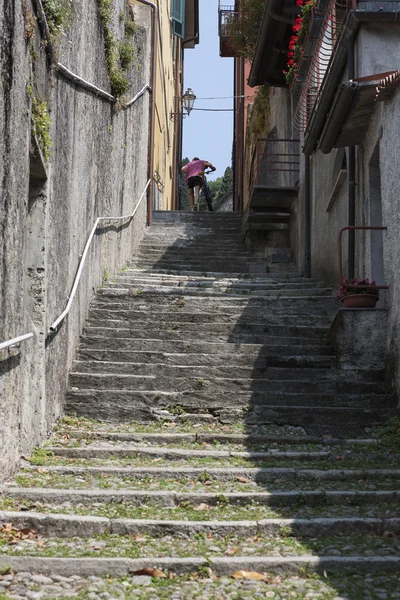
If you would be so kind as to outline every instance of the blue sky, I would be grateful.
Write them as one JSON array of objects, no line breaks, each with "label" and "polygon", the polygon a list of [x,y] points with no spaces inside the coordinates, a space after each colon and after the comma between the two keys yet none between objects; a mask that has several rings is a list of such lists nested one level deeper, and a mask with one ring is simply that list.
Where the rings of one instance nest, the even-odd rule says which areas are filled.
[{"label": "blue sky", "polygon": [[[193,49],[185,50],[184,90],[192,88],[197,98],[193,108],[233,108],[233,99],[204,100],[200,98],[228,96],[233,96],[233,59],[219,57],[218,16],[218,0],[200,0],[200,43]],[[183,158],[187,157],[191,159],[195,156],[210,161],[218,170],[208,179],[212,180],[223,175],[226,167],[231,165],[231,161],[233,130],[233,112],[206,112],[193,110],[183,121]]]}]

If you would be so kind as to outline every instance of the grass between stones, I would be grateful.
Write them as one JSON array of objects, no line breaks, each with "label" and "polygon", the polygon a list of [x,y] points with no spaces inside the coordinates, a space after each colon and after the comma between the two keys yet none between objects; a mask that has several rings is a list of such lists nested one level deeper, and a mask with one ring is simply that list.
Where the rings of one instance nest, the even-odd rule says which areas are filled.
[{"label": "grass between stones", "polygon": [[363,477],[357,480],[333,481],[322,481],[318,479],[298,480],[276,478],[267,482],[250,481],[245,478],[226,481],[211,480],[206,476],[196,480],[192,480],[188,478],[166,479],[155,479],[151,476],[143,477],[135,477],[123,475],[84,473],[77,475],[56,473],[40,467],[40,472],[36,472],[30,469],[21,469],[14,480],[9,483],[13,486],[30,487],[47,487],[63,489],[89,489],[93,488],[110,489],[131,489],[155,491],[175,491],[180,493],[201,492],[214,492],[218,493],[237,492],[247,492],[302,491],[323,489],[329,491],[354,490],[377,491],[394,490],[398,489],[399,480],[391,477],[369,480]]},{"label": "grass between stones", "polygon": [[227,521],[235,521],[246,520],[255,521],[265,519],[294,518],[305,519],[327,517],[350,517],[379,518],[400,517],[399,502],[388,502],[377,505],[373,504],[325,505],[312,507],[302,506],[281,506],[276,509],[263,505],[253,501],[244,506],[239,506],[228,503],[222,494],[218,502],[215,506],[204,503],[197,505],[187,502],[183,502],[176,506],[166,507],[148,504],[135,505],[123,499],[119,502],[99,503],[79,503],[74,505],[69,502],[59,504],[35,502],[11,498],[6,496],[0,499],[0,510],[24,511],[31,510],[42,513],[74,514],[84,516],[96,516],[114,519],[120,518],[133,519],[176,520],[189,521],[208,521],[212,520]]},{"label": "grass between stones", "polygon": [[382,452],[382,448],[375,442],[362,443],[356,442],[352,444],[344,441],[335,443],[321,442],[313,442],[261,441],[253,440],[249,438],[239,442],[215,438],[205,441],[189,439],[169,438],[162,439],[152,438],[125,440],[97,437],[93,434],[88,433],[85,437],[76,438],[64,432],[58,432],[47,442],[46,446],[69,448],[81,448],[94,446],[104,448],[123,447],[127,445],[145,447],[161,446],[167,448],[176,448],[192,450],[202,450],[239,452],[244,451],[261,452],[271,451],[290,452],[333,451],[337,453],[348,452],[351,447],[355,453],[365,452],[369,453]]},{"label": "grass between stones", "polygon": [[31,556],[67,558],[88,557],[156,558],[167,557],[206,557],[224,556],[228,557],[243,556],[299,556],[303,555],[330,556],[368,556],[372,554],[380,556],[396,556],[400,549],[400,540],[398,536],[379,537],[374,535],[364,536],[351,536],[339,538],[325,536],[317,539],[302,539],[298,537],[273,537],[257,536],[240,538],[236,536],[218,537],[203,533],[180,537],[171,536],[153,537],[141,534],[127,536],[115,535],[100,535],[87,538],[74,537],[70,538],[45,537],[36,534],[27,539],[13,538],[12,534],[0,531],[0,553],[12,556]]},{"label": "grass between stones", "polygon": [[[232,577],[215,578],[211,570],[204,567],[201,571],[187,575],[172,574],[166,578],[146,578],[139,586],[136,577],[114,578],[110,576],[103,579],[95,577],[75,582],[75,592],[73,596],[63,595],[63,600],[89,600],[95,594],[96,598],[109,597],[124,600],[132,600],[139,597],[143,600],[168,600],[172,598],[182,600],[247,600],[271,598],[275,600],[341,600],[349,598],[353,600],[380,600],[384,598],[394,600],[400,598],[400,575],[360,574],[350,570],[338,572],[326,572],[322,575],[304,573],[300,576],[281,577],[267,576],[267,581],[235,581]],[[8,595],[0,594],[0,600],[8,600]]]},{"label": "grass between stones", "polygon": [[160,421],[149,424],[144,424],[133,421],[129,423],[109,423],[83,417],[78,417],[74,415],[66,415],[60,418],[55,427],[55,431],[61,431],[78,430],[90,432],[146,433],[239,433],[248,434],[253,433],[269,435],[291,435],[296,436],[303,435],[307,435],[304,429],[300,427],[290,426],[279,426],[271,424],[267,425],[248,425],[242,422],[238,422],[227,425],[215,423],[209,423],[195,424],[188,422],[176,423],[170,419]]},{"label": "grass between stones", "polygon": [[39,448],[34,451],[30,459],[31,465],[42,466],[128,466],[137,468],[154,467],[162,468],[166,467],[223,468],[237,467],[248,468],[312,468],[326,470],[334,468],[347,469],[400,468],[400,457],[389,454],[341,453],[335,452],[326,457],[287,457],[283,456],[279,457],[271,456],[264,459],[246,458],[234,456],[216,458],[212,456],[199,457],[195,456],[187,456],[183,458],[168,458],[160,456],[137,456],[135,449],[126,450],[126,456],[113,456],[101,458],[72,458],[56,455],[51,449]]}]

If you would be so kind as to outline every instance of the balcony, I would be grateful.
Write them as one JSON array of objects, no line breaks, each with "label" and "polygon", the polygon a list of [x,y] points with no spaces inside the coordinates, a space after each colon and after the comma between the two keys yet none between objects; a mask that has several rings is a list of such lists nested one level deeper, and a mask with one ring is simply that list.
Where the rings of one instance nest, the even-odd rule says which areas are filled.
[{"label": "balcony", "polygon": [[232,6],[226,6],[220,5],[218,14],[219,22],[219,27],[218,27],[220,42],[220,57],[235,57],[237,54],[232,47],[229,37],[229,24],[237,18],[238,14]]},{"label": "balcony", "polygon": [[268,211],[272,209],[283,209],[289,212],[293,201],[297,198],[300,161],[300,144],[298,139],[267,138],[259,138],[256,143],[252,159],[249,186],[249,202],[250,208],[260,211]]}]

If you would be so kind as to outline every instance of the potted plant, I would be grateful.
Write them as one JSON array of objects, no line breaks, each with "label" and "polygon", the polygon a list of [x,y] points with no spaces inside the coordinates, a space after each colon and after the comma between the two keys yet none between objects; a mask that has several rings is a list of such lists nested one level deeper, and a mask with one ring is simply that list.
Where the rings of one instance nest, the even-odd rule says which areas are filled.
[{"label": "potted plant", "polygon": [[374,308],[379,298],[379,290],[376,286],[375,281],[371,281],[367,278],[362,279],[352,278],[353,279],[344,278],[340,284],[338,289],[337,298],[341,300],[343,304],[347,308]]}]

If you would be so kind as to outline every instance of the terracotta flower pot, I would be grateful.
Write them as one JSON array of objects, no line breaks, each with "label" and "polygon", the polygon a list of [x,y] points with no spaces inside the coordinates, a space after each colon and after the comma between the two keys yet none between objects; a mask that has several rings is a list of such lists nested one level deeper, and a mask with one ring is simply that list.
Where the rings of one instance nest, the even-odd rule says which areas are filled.
[{"label": "terracotta flower pot", "polygon": [[366,294],[351,294],[341,299],[342,303],[347,308],[374,308],[378,300],[378,295],[372,294],[364,293]]}]

